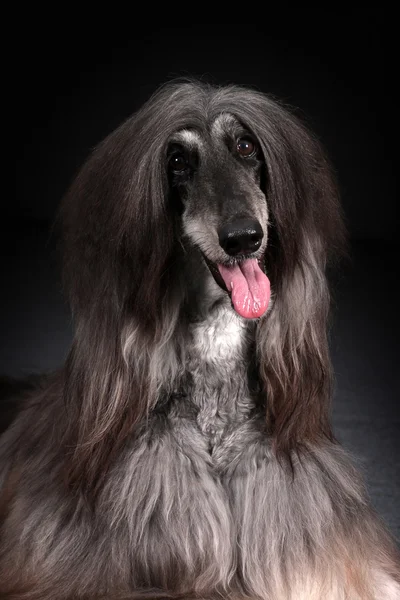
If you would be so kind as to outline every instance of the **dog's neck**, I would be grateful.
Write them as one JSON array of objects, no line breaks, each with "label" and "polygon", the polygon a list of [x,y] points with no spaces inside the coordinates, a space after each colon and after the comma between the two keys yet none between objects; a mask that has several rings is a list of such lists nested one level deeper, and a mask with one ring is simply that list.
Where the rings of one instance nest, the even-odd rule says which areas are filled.
[{"label": "dog's neck", "polygon": [[188,359],[186,366],[190,390],[189,396],[196,410],[198,425],[209,441],[210,449],[214,448],[230,430],[246,420],[255,406],[255,395],[251,390],[251,383],[249,379],[249,366],[255,359],[254,352],[255,322],[247,321],[238,315],[232,307],[229,296],[221,290],[210,275],[206,273],[203,278],[202,295],[197,297],[197,302],[200,308],[192,317],[188,325],[189,334]]}]

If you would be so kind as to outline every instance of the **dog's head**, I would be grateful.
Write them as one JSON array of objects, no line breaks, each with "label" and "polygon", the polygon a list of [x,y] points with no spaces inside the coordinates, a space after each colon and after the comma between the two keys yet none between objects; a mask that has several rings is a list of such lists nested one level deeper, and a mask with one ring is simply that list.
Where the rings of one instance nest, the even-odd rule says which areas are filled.
[{"label": "dog's head", "polygon": [[173,83],[160,89],[141,110],[113,133],[95,150],[78,177],[63,205],[66,246],[65,273],[73,308],[78,316],[101,297],[104,305],[118,301],[121,310],[137,314],[149,329],[156,327],[171,294],[176,305],[177,296],[174,290],[174,267],[182,268],[177,257],[182,248],[197,248],[219,286],[231,296],[235,310],[245,318],[261,317],[268,307],[271,283],[275,298],[306,261],[320,269],[342,243],[343,237],[336,193],[327,163],[318,143],[292,114],[262,93],[233,86],[218,88],[197,83]]}]

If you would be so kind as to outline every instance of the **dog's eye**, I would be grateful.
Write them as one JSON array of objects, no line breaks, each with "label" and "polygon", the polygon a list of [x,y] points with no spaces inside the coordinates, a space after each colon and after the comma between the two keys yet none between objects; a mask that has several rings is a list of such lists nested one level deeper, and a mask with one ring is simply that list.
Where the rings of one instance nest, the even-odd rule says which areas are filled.
[{"label": "dog's eye", "polygon": [[173,172],[177,173],[181,173],[187,169],[187,162],[184,156],[182,155],[178,154],[173,156],[172,156],[169,162],[169,164]]},{"label": "dog's eye", "polygon": [[257,151],[257,147],[256,143],[252,140],[248,138],[240,138],[237,142],[236,148],[238,153],[243,157],[247,158],[255,155]]}]

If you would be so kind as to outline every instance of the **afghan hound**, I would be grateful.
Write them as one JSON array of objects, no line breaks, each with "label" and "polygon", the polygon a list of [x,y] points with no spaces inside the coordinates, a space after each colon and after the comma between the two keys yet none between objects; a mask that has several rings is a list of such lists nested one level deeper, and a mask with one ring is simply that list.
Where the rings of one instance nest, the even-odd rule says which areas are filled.
[{"label": "afghan hound", "polygon": [[287,600],[399,600],[400,582],[398,549],[369,504],[361,477],[332,434],[329,412],[332,382],[327,333],[329,298],[326,269],[341,252],[346,240],[333,172],[317,140],[289,108],[259,92],[235,86],[218,87],[191,81],[168,83],[92,152],[60,206],[65,283],[74,322],[74,338],[65,364],[26,395],[21,410],[2,437],[0,583],[2,598],[24,600],[174,599]]}]

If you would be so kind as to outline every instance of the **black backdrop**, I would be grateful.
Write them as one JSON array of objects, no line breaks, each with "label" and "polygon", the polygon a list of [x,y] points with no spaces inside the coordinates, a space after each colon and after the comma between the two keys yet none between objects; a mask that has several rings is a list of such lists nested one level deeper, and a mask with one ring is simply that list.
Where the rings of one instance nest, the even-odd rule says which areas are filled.
[{"label": "black backdrop", "polygon": [[143,103],[158,85],[176,76],[195,75],[217,83],[232,82],[251,85],[278,96],[298,108],[323,141],[338,171],[346,212],[354,237],[371,239],[396,237],[395,209],[395,140],[396,114],[394,89],[396,85],[395,31],[390,26],[390,16],[384,17],[372,9],[354,10],[340,17],[328,12],[314,20],[311,13],[275,27],[273,16],[267,26],[238,24],[153,27],[118,35],[92,27],[89,32],[71,28],[51,33],[36,30],[20,42],[16,87],[18,107],[17,170],[18,191],[17,204],[6,202],[6,207],[15,214],[44,219],[53,218],[59,200],[77,169],[92,147]]},{"label": "black backdrop", "polygon": [[[197,76],[212,82],[246,84],[275,95],[296,107],[323,142],[337,171],[352,244],[353,263],[344,267],[336,295],[335,325],[332,336],[332,351],[337,377],[334,417],[338,436],[362,461],[374,503],[392,529],[400,536],[399,429],[398,325],[398,270],[396,257],[399,227],[396,192],[397,148],[396,43],[395,16],[373,8],[351,9],[340,15],[329,9],[317,15],[310,7],[294,14],[285,6],[278,18],[265,7],[258,24],[161,25],[137,15],[133,5],[130,13],[121,14],[104,29],[92,22],[84,27],[64,23],[62,14],[56,21],[28,22],[14,37],[11,84],[6,91],[13,97],[15,116],[11,121],[16,154],[17,192],[15,199],[3,194],[1,232],[3,293],[1,303],[2,344],[0,358],[0,372],[14,376],[51,369],[63,362],[71,337],[68,309],[61,300],[59,271],[50,230],[61,197],[91,148],[142,104],[161,82],[184,75]],[[193,6],[167,5],[170,16],[188,16]],[[256,9],[250,5],[240,7],[244,14]]]}]

